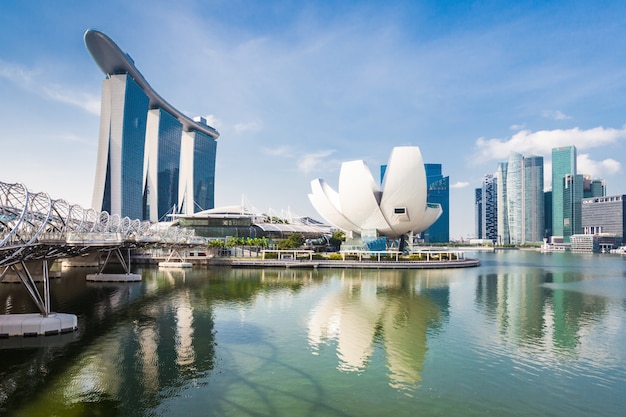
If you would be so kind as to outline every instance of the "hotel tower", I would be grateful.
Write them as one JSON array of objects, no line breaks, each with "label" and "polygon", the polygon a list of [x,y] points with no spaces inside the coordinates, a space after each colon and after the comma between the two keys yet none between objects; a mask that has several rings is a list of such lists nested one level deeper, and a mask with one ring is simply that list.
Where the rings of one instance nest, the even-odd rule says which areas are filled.
[{"label": "hotel tower", "polygon": [[84,36],[86,47],[105,76],[103,83],[98,153],[92,207],[125,217],[155,221],[164,220],[167,214],[176,213],[189,214],[214,207],[214,189],[216,146],[219,133],[202,118],[191,119],[173,107],[155,92],[135,66],[134,61],[107,36],[99,31],[87,30]]}]

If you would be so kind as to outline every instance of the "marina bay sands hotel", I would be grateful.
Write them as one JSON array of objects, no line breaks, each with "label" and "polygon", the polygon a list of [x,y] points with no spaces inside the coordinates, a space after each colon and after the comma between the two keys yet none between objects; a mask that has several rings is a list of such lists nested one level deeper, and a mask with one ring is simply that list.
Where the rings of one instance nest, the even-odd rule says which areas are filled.
[{"label": "marina bay sands hotel", "polygon": [[160,221],[169,213],[182,213],[189,214],[214,207],[214,190],[216,147],[219,133],[202,118],[189,118],[173,107],[155,92],[135,66],[134,61],[125,53],[106,35],[96,30],[86,30],[84,37],[86,47],[106,77],[103,82],[98,152],[92,204],[93,208],[133,219]]}]

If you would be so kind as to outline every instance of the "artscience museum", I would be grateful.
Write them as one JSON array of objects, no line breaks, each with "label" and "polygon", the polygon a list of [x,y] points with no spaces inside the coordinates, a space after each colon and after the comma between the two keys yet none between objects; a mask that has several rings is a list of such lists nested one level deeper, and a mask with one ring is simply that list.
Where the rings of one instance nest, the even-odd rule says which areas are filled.
[{"label": "artscience museum", "polygon": [[429,228],[442,214],[441,204],[427,203],[427,179],[423,160],[419,147],[411,146],[393,147],[380,187],[364,161],[360,160],[344,162],[341,167],[337,192],[322,179],[315,179],[311,183],[310,201],[319,214],[329,223],[346,232],[349,238],[360,239],[365,243],[380,238],[397,239],[421,232]]}]

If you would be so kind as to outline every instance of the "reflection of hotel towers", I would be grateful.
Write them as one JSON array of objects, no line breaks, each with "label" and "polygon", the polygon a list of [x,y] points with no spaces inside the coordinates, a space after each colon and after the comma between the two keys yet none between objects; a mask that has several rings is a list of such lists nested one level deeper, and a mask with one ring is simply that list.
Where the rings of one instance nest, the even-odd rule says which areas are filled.
[{"label": "reflection of hotel towers", "polygon": [[[156,398],[164,386],[176,386],[182,375],[188,376],[195,373],[201,373],[211,368],[212,362],[208,360],[213,358],[214,339],[212,318],[201,314],[194,317],[194,292],[184,291],[167,303],[155,303],[145,307],[149,313],[144,320],[140,320],[132,327],[126,327],[116,330],[127,333],[126,337],[115,337],[103,343],[103,351],[97,356],[90,355],[77,365],[78,370],[71,373],[73,380],[66,384],[65,396],[78,400],[93,395],[95,388],[100,395],[109,398],[132,397],[137,398],[131,404],[141,409],[137,402],[148,403]],[[157,280],[146,284],[148,295],[160,291],[164,285],[175,286],[175,281],[184,278],[185,271],[160,271]],[[128,308],[129,300],[124,298],[125,286],[120,286],[121,297],[117,296],[118,292],[112,293],[111,304],[114,311],[103,311],[103,314],[111,314],[119,308]],[[169,358],[175,358],[175,366],[158,366],[169,362]],[[133,369],[134,373],[118,369],[120,366]],[[122,414],[130,414],[124,410],[118,410]],[[122,298],[114,303],[113,299]]]},{"label": "reflection of hotel towers", "polygon": [[[421,373],[427,350],[427,331],[429,326],[440,319],[442,308],[447,310],[447,281],[441,285],[446,290],[446,306],[438,306],[430,295],[423,295],[418,291],[424,291],[423,286],[428,286],[427,292],[437,285],[437,271],[425,271],[428,277],[423,281],[409,279],[399,271],[392,275],[386,271],[383,279],[370,274],[352,278],[343,271],[342,276],[343,285],[340,291],[320,302],[312,313],[309,325],[309,341],[314,349],[326,341],[333,339],[337,341],[337,352],[340,360],[339,369],[345,371],[363,371],[374,351],[374,343],[379,339],[385,347],[391,387],[399,388],[421,382]],[[433,292],[441,291],[437,287]],[[382,286],[385,291],[378,291]]]},{"label": "reflection of hotel towers", "polygon": [[89,30],[85,33],[85,43],[92,56],[107,78],[103,82],[101,111],[100,134],[93,199],[93,208],[128,217],[157,221],[168,213],[176,212],[189,214],[214,207],[214,186],[217,131],[208,125],[203,118],[189,119],[160,97],[150,86],[135,66],[133,61],[109,38],[100,32]]},{"label": "reflection of hotel towers", "polygon": [[577,278],[566,278],[563,273],[546,273],[545,277],[537,272],[526,274],[505,273],[478,276],[476,292],[476,304],[483,307],[489,315],[495,319],[503,334],[511,341],[525,347],[535,347],[543,351],[547,348],[562,352],[574,350],[578,345],[581,331],[589,320],[589,311],[600,315],[607,309],[604,304],[599,305],[599,297],[587,296],[582,293],[555,287],[549,290],[541,285],[545,282],[559,284],[572,281]]}]

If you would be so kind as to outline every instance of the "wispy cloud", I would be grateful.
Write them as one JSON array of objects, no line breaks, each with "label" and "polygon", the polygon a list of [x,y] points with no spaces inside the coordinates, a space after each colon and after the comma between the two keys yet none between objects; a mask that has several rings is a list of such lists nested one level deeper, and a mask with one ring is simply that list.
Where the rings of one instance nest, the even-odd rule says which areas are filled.
[{"label": "wispy cloud", "polygon": [[336,151],[332,150],[324,150],[313,153],[306,154],[299,158],[297,164],[299,171],[304,173],[308,173],[322,166],[327,166],[330,162],[326,159]]},{"label": "wispy cloud", "polygon": [[55,101],[71,105],[82,109],[92,114],[99,115],[100,113],[100,107],[101,103],[99,97],[85,93],[78,93],[70,91],[58,85],[51,85],[47,86],[43,86],[41,90],[45,95],[48,98]]},{"label": "wispy cloud", "polygon": [[599,147],[615,143],[620,140],[626,139],[626,126],[620,129],[598,127],[585,130],[579,128],[535,131],[523,130],[506,139],[495,138],[491,139],[479,138],[475,144],[477,162],[482,162],[494,160],[504,160],[513,152],[528,154],[550,155],[552,148],[563,146],[574,145],[580,150]]},{"label": "wispy cloud", "polygon": [[49,83],[43,78],[43,71],[35,69],[31,69],[12,63],[8,63],[4,61],[0,61],[0,77],[4,78],[19,86],[19,87],[32,93],[38,94],[50,100],[67,104],[80,108],[89,113],[99,115],[100,113],[100,97],[86,93],[73,91],[69,88],[57,84]]},{"label": "wispy cloud", "polygon": [[556,110],[546,110],[542,112],[542,117],[554,120],[568,120],[572,118],[572,117],[565,114],[560,111]]},{"label": "wispy cloud", "polygon": [[272,148],[263,148],[263,152],[269,155],[287,158],[293,158],[294,156],[293,148],[292,148],[288,146],[278,146],[280,147]]},{"label": "wispy cloud", "polygon": [[450,188],[455,189],[459,189],[468,187],[471,184],[468,182],[459,181],[451,185],[450,184]]},{"label": "wispy cloud", "polygon": [[252,132],[257,132],[261,131],[263,127],[263,123],[259,121],[255,121],[251,122],[243,123],[238,123],[234,125],[234,128],[236,133]]}]

